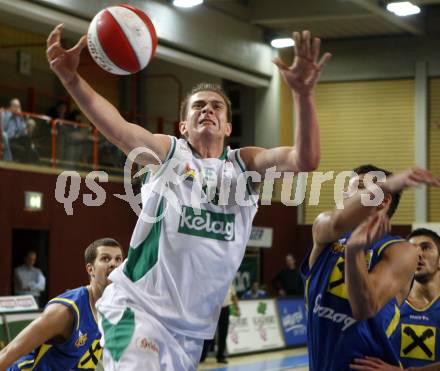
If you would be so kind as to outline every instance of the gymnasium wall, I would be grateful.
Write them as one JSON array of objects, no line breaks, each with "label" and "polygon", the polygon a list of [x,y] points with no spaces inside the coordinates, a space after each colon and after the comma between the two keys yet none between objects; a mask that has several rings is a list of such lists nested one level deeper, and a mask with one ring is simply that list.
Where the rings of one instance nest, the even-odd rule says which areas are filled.
[{"label": "gymnasium wall", "polygon": [[[429,120],[428,137],[428,167],[436,174],[440,174],[440,78],[432,78],[430,82]],[[428,193],[428,220],[432,222],[440,222],[440,189],[429,188]]]},{"label": "gymnasium wall", "polygon": [[[84,250],[90,242],[96,239],[107,236],[118,240],[127,250],[129,242],[137,217],[125,202],[113,196],[113,194],[125,194],[123,184],[118,182],[99,183],[105,189],[107,196],[105,203],[99,207],[86,207],[82,202],[82,194],[92,192],[86,188],[83,178],[80,191],[80,197],[73,205],[73,216],[66,215],[63,205],[57,202],[55,198],[56,174],[41,173],[36,171],[24,171],[16,169],[0,168],[0,203],[1,207],[0,220],[0,247],[1,251],[0,268],[0,296],[10,294],[11,283],[12,253],[12,229],[26,229],[45,230],[49,231],[50,244],[49,249],[49,267],[48,288],[50,297],[59,294],[68,288],[72,288],[87,283],[88,279],[85,271]],[[43,193],[44,211],[32,212],[24,210],[24,191],[34,191]]]},{"label": "gymnasium wall", "polygon": [[[393,171],[401,171],[414,165],[414,82],[410,80],[384,80],[382,81],[371,81],[328,83],[322,83],[317,87],[316,98],[321,134],[321,161],[318,171],[324,172],[335,171],[335,175],[341,171],[348,171],[359,165],[371,163]],[[323,184],[319,206],[310,206],[306,203],[304,209],[304,217],[305,223],[310,224],[319,213],[334,207],[334,180]],[[398,211],[393,219],[393,223],[406,223],[410,224],[413,220],[414,208],[414,191],[404,192]],[[311,180],[308,184],[310,189]]]},{"label": "gymnasium wall", "polygon": [[[32,108],[28,98],[29,87],[33,89],[35,93],[34,112],[43,114],[62,97],[67,97],[66,92],[59,81],[50,69],[46,59],[46,35],[43,35],[0,23],[0,38],[2,42],[0,49],[0,106],[6,106],[11,98],[17,96],[22,102],[23,110],[28,110]],[[83,50],[79,71],[94,87],[97,91],[104,95],[112,103],[118,105],[120,101],[120,92],[119,83],[120,77],[106,73],[95,64],[86,50]],[[18,54],[23,52],[30,56],[31,70],[29,75],[19,74],[18,63]],[[69,47],[73,46],[73,41],[67,41],[65,45]]]}]

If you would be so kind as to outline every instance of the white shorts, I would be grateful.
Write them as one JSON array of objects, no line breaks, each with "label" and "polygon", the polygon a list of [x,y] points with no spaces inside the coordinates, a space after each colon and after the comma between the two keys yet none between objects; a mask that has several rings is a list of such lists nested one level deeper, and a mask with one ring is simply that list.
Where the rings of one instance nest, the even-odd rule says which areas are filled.
[{"label": "white shorts", "polygon": [[103,297],[99,301],[97,306],[99,314],[99,327],[102,334],[101,343],[104,349],[103,358],[103,364],[106,371],[122,370],[127,371],[143,370],[156,371],[196,371],[199,362],[203,346],[203,339],[192,338],[172,332],[150,314],[140,310],[132,305],[129,306],[120,289],[112,284],[105,289]]}]

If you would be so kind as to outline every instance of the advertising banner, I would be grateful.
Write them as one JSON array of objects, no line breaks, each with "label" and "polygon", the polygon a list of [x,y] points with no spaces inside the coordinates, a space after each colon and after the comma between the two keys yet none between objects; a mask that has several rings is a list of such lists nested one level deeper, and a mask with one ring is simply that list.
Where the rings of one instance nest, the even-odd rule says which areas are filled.
[{"label": "advertising banner", "polygon": [[285,342],[287,347],[296,346],[305,346],[307,341],[307,330],[306,313],[303,298],[286,298],[277,300],[279,315],[284,335]]},{"label": "advertising banner", "polygon": [[38,306],[33,296],[31,295],[21,295],[19,296],[6,296],[0,297],[0,313],[9,313],[22,311],[33,310],[38,310]]},{"label": "advertising banner", "polygon": [[271,349],[283,348],[285,346],[279,321],[275,299],[267,299],[263,300],[258,300],[240,301],[241,317],[230,316],[230,322],[227,343],[229,354],[239,354],[253,352],[263,351]]}]

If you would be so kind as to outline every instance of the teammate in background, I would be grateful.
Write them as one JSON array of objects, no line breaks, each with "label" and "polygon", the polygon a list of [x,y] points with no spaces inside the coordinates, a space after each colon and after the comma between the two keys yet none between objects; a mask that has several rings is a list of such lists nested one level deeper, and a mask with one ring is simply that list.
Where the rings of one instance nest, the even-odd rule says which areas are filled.
[{"label": "teammate in background", "polygon": [[23,330],[11,343],[0,352],[0,371],[6,370],[11,371],[28,370],[39,371],[82,370],[94,370],[102,354],[100,343],[101,335],[97,326],[95,303],[101,296],[105,288],[109,283],[108,276],[123,261],[123,252],[119,243],[111,238],[104,238],[95,241],[88,246],[85,251],[86,270],[90,279],[89,285],[70,290],[56,297],[48,302],[43,313]]},{"label": "teammate in background", "polygon": [[[413,245],[403,239],[388,234],[388,218],[392,217],[398,206],[401,191],[409,187],[425,184],[440,185],[440,180],[425,170],[415,168],[400,174],[389,176],[390,173],[371,165],[365,165],[353,170],[358,176],[350,180],[348,196],[344,202],[344,209],[338,209],[320,214],[316,219],[313,226],[313,249],[302,265],[302,271],[305,281],[308,316],[308,339],[310,371],[348,371],[352,361],[365,355],[379,357],[394,365],[400,365],[389,338],[397,328],[399,308],[408,294],[417,264],[417,252]],[[379,190],[385,193],[382,203],[376,207],[363,206],[361,202],[376,197]],[[372,175],[371,171],[383,171],[388,177],[385,182],[378,182]]]},{"label": "teammate in background", "polygon": [[[393,335],[391,340],[403,366],[410,370],[440,370],[440,364],[440,271],[440,236],[432,230],[421,228],[413,231],[408,237],[409,242],[416,246],[419,252],[419,260],[415,276],[415,282],[407,299],[401,308],[401,314],[399,326]],[[379,359],[371,357],[367,359],[356,359],[351,368],[355,370],[369,371],[374,370],[390,371],[402,369],[387,364]]]},{"label": "teammate in background", "polygon": [[260,284],[258,281],[254,281],[252,284],[251,288],[242,295],[241,299],[256,299],[267,298],[268,296],[267,292],[264,289],[260,288]]},{"label": "teammate in background", "polygon": [[[85,36],[71,50],[64,50],[60,44],[61,24],[48,37],[47,57],[51,67],[82,111],[104,136],[128,155],[135,148],[147,148],[156,154],[137,158],[142,164],[164,164],[151,172],[144,189],[153,190],[143,202],[143,209],[132,237],[128,258],[124,264],[111,275],[112,284],[106,290],[97,307],[102,316],[101,326],[104,332],[104,366],[106,370],[141,370],[148,364],[148,370],[195,370],[199,361],[204,339],[211,339],[214,334],[222,303],[243,257],[257,206],[254,201],[256,188],[247,187],[249,204],[239,204],[235,197],[242,186],[240,180],[246,170],[263,177],[267,169],[275,166],[278,171],[311,171],[318,166],[320,158],[319,129],[315,110],[314,89],[323,66],[331,55],[327,53],[319,60],[320,40],[312,37],[309,32],[295,33],[295,58],[290,68],[278,59],[274,61],[291,91],[296,108],[296,147],[281,147],[270,149],[251,147],[233,150],[224,147],[225,137],[230,136],[232,130],[230,101],[220,87],[210,84],[202,84],[194,88],[183,102],[181,111],[180,132],[184,139],[151,133],[142,127],[125,121],[115,107],[96,92],[77,72],[81,50],[87,45]],[[211,199],[195,207],[191,195],[194,186]],[[184,179],[168,185],[167,198],[160,191],[168,171],[173,173],[171,179]],[[224,184],[231,185],[226,205],[217,205]],[[145,221],[146,217],[161,216],[166,209],[166,217],[154,223]],[[179,208],[172,207],[170,192],[179,203]]]}]

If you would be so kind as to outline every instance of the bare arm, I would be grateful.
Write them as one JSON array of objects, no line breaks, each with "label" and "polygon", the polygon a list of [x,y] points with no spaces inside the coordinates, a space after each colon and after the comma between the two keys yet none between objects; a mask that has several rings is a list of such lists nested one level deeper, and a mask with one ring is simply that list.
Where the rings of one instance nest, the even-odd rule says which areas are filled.
[{"label": "bare arm", "polygon": [[[312,267],[326,246],[330,243],[336,241],[346,233],[355,229],[358,225],[376,212],[378,208],[371,206],[365,206],[361,203],[362,197],[374,197],[373,191],[367,189],[363,189],[344,201],[344,208],[331,211],[320,214],[315,220],[312,229],[314,244],[309,260],[309,267]],[[387,194],[401,191],[408,188],[424,184],[435,186],[440,186],[440,179],[426,170],[418,168],[413,168],[403,172],[389,177],[385,182],[374,184],[376,188]]]},{"label": "bare arm", "polygon": [[346,246],[345,253],[345,279],[350,305],[355,319],[362,320],[373,317],[395,296],[399,302],[403,301],[410,288],[411,281],[417,266],[417,252],[413,245],[405,241],[395,243],[383,251],[381,261],[369,273],[365,260],[365,246],[369,246],[389,231],[390,227],[388,219],[382,212],[373,216],[359,226],[353,233]]},{"label": "bare arm", "polygon": [[322,69],[331,56],[329,53],[325,53],[319,61],[320,49],[320,41],[317,37],[312,39],[309,31],[303,31],[302,33],[294,32],[293,36],[295,40],[295,56],[292,66],[288,67],[284,62],[277,58],[273,61],[277,66],[285,82],[291,90],[295,107],[296,129],[296,140],[295,147],[281,147],[270,149],[266,149],[254,147],[249,147],[242,150],[241,154],[249,170],[254,170],[263,175],[268,168],[275,166],[277,171],[292,171],[297,172],[314,170],[318,167],[320,159],[320,137],[314,97],[314,89]]},{"label": "bare arm", "polygon": [[[127,154],[136,147],[147,147],[153,151],[159,158],[162,161],[165,157],[170,147],[170,141],[168,136],[159,134],[153,134],[141,127],[127,122],[113,105],[95,91],[77,72],[81,52],[86,45],[86,38],[84,35],[77,44],[69,50],[66,50],[61,47],[60,38],[62,29],[62,25],[58,25],[51,33],[47,40],[47,58],[51,68],[55,73],[63,84],[66,89],[75,101],[80,109],[105,137]],[[154,158],[150,156],[145,156],[141,159],[143,163],[150,163],[154,161]]]},{"label": "bare arm", "polygon": [[70,309],[64,305],[55,303],[48,306],[44,312],[35,320],[30,324],[10,343],[0,352],[0,370],[4,370],[21,357],[29,353],[47,341],[58,336],[66,340],[70,337],[74,323],[74,316]]}]

